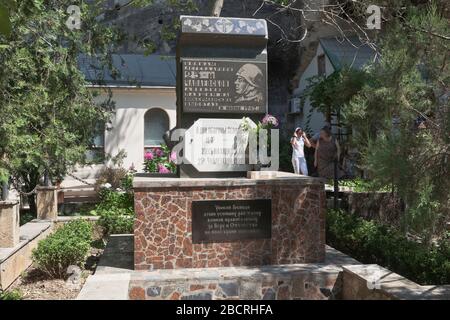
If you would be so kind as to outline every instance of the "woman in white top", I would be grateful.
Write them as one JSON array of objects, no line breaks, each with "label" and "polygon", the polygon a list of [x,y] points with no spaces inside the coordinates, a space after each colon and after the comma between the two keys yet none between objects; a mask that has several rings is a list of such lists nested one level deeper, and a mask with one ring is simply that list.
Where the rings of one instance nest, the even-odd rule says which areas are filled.
[{"label": "woman in white top", "polygon": [[304,145],[311,147],[311,144],[304,131],[300,128],[296,128],[293,136],[290,142],[293,148],[292,159],[293,168],[295,173],[298,174],[308,175],[307,163],[304,154]]}]

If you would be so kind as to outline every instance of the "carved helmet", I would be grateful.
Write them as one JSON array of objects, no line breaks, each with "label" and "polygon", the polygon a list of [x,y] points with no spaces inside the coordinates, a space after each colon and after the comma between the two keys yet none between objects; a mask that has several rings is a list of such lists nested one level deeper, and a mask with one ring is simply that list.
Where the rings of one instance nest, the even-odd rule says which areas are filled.
[{"label": "carved helmet", "polygon": [[263,85],[264,78],[263,74],[260,68],[257,66],[253,64],[245,64],[238,70],[237,75],[243,78],[251,85],[257,88],[262,88],[264,84]]}]

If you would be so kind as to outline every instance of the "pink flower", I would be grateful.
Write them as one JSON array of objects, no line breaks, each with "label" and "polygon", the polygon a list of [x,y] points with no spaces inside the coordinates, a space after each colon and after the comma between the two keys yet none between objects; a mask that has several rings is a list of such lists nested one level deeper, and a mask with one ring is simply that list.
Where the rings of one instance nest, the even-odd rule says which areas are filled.
[{"label": "pink flower", "polygon": [[170,170],[165,167],[164,165],[160,164],[158,164],[158,172],[164,174],[170,173]]},{"label": "pink flower", "polygon": [[152,152],[146,152],[144,156],[145,160],[153,160],[154,156]]},{"label": "pink flower", "polygon": [[275,116],[268,114],[262,119],[262,124],[266,125],[270,125],[274,127],[278,127],[279,123],[277,118]]},{"label": "pink flower", "polygon": [[158,157],[162,157],[164,154],[163,150],[159,148],[156,148],[154,151],[156,156]]},{"label": "pink flower", "polygon": [[174,151],[170,153],[169,159],[171,162],[175,162],[176,160],[176,151],[175,153]]}]

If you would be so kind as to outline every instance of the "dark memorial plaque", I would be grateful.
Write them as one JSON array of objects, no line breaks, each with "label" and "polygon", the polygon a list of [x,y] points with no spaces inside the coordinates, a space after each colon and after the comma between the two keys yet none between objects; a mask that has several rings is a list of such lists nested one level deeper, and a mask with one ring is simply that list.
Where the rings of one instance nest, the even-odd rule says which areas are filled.
[{"label": "dark memorial plaque", "polygon": [[182,69],[183,112],[195,113],[265,113],[267,100],[266,69],[266,63],[257,61],[224,60],[214,59],[189,59],[181,58]]},{"label": "dark memorial plaque", "polygon": [[252,239],[267,239],[271,238],[271,199],[260,199],[256,200],[229,200],[207,201],[192,201],[192,239],[193,243],[211,242],[219,242]]}]

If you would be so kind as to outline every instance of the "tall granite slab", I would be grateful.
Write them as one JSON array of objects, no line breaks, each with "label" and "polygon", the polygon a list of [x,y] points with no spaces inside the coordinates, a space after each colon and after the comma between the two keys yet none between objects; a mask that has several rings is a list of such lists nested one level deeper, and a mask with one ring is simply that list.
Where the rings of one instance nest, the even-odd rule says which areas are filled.
[{"label": "tall granite slab", "polygon": [[[267,47],[268,35],[266,20],[235,18],[191,16],[180,16],[181,29],[177,47],[177,128],[190,129],[198,119],[213,118],[222,120],[223,125],[227,127],[227,119],[237,120],[247,116],[256,123],[267,111]],[[249,168],[238,168],[226,171],[220,170],[205,170],[197,168],[190,164],[181,164],[180,169],[180,177],[223,177],[244,176]]]}]

